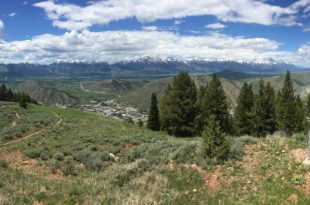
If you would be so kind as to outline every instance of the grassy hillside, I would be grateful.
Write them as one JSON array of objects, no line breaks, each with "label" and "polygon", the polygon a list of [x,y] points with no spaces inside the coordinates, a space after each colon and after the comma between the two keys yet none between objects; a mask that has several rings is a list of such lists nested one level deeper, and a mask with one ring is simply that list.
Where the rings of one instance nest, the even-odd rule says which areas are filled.
[{"label": "grassy hillside", "polygon": [[84,86],[87,90],[98,92],[110,93],[121,92],[125,92],[135,90],[141,87],[145,84],[149,82],[148,80],[138,80],[134,79],[130,80],[131,79],[126,80],[120,79],[108,79],[110,80],[106,80],[90,83]]},{"label": "grassy hillside", "polygon": [[[128,94],[120,99],[121,102],[137,105],[143,109],[147,109],[150,102],[150,95],[152,92],[156,92],[160,101],[164,94],[164,91],[169,83],[172,81],[172,78],[164,78],[166,79],[161,79],[153,81],[147,84],[141,88]],[[221,79],[223,86],[228,98],[229,103],[233,104],[231,105],[236,105],[236,100],[239,93],[239,91],[242,85],[242,81],[234,81],[225,79]],[[203,75],[205,76],[192,76],[193,79],[198,87],[199,87],[206,84],[211,80],[211,76],[207,75]]]},{"label": "grassy hillside", "polygon": [[[214,165],[202,157],[201,152],[200,138],[174,138],[160,132],[154,132],[109,118],[90,113],[74,110],[30,105],[30,110],[22,110],[16,104],[6,103],[1,103],[0,116],[1,120],[0,127],[1,131],[0,152],[0,204],[289,204],[293,203],[304,204],[309,204],[310,182],[309,168],[303,167],[299,161],[306,157],[306,136],[299,135],[289,139],[276,135],[263,139],[256,140],[250,137],[235,138],[231,139],[232,148],[230,152],[230,160],[221,165]],[[3,137],[3,130],[13,130],[17,129],[27,129],[18,136],[13,134],[11,138]]]},{"label": "grassy hillside", "polygon": [[17,85],[16,89],[23,92],[27,93],[31,98],[35,99],[39,102],[46,104],[54,105],[55,104],[61,104],[63,105],[76,103],[78,99],[65,92],[54,88],[44,86],[43,84],[33,80],[27,80]]},{"label": "grassy hillside", "polygon": [[[156,92],[160,101],[163,96],[165,88],[167,87],[168,83],[172,81],[172,78],[164,78],[148,83],[139,89],[136,90],[129,93],[120,99],[119,98],[120,102],[127,103],[139,106],[143,109],[147,109],[150,102],[150,96],[152,92]],[[237,98],[243,83],[245,81],[253,84],[254,90],[258,90],[259,82],[260,78],[258,75],[250,74],[247,75],[243,73],[235,72],[231,72],[229,76],[224,75],[221,72],[221,75],[226,78],[221,78],[221,81],[228,99],[228,101],[231,105],[233,107],[237,105]],[[293,73],[292,76],[295,91],[301,95],[302,99],[305,99],[310,92],[310,73]],[[274,76],[265,76],[262,78],[266,81],[270,82],[273,87],[278,91],[282,86],[284,75],[276,75]],[[192,76],[198,87],[207,83],[212,79],[209,75],[203,75],[201,76]],[[232,78],[235,80],[228,80]]]}]

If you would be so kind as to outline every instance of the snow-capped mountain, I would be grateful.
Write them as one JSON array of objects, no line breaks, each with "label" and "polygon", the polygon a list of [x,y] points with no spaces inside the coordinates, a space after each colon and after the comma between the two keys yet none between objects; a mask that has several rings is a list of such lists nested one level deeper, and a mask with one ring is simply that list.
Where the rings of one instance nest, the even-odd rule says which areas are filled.
[{"label": "snow-capped mountain", "polygon": [[225,70],[226,70],[250,73],[262,73],[266,74],[281,73],[287,70],[290,70],[295,72],[308,70],[307,68],[303,68],[293,65],[277,61],[271,58],[263,59],[254,59],[250,60],[217,58],[210,59],[194,58],[182,59],[177,57],[156,57],[145,56],[141,57],[138,57],[132,60],[128,60],[110,64],[100,61],[93,61],[89,62],[71,59],[70,61],[58,61],[49,65],[44,65],[24,63],[18,64],[0,64],[0,76],[60,76],[72,75],[77,76],[93,75],[116,76],[138,76],[161,75],[173,75],[181,71],[185,71],[198,74],[219,72]]}]

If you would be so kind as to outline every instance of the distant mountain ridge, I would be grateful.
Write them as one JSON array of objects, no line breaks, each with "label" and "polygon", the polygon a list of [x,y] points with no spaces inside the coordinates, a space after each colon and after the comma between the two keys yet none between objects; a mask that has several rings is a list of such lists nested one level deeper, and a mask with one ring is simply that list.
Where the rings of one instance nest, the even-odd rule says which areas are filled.
[{"label": "distant mountain ridge", "polygon": [[60,61],[49,65],[32,64],[28,63],[10,64],[0,64],[0,77],[19,77],[42,76],[143,76],[166,75],[173,75],[183,70],[187,71],[193,74],[199,74],[220,72],[226,70],[258,74],[277,74],[289,70],[295,72],[310,71],[310,68],[299,67],[294,65],[276,61],[272,59],[255,59],[252,61],[245,61],[238,59],[230,60],[232,59],[196,59],[182,60],[171,58],[157,58],[146,57],[128,61],[123,61],[111,64],[104,62],[90,62],[74,61],[64,62]]}]

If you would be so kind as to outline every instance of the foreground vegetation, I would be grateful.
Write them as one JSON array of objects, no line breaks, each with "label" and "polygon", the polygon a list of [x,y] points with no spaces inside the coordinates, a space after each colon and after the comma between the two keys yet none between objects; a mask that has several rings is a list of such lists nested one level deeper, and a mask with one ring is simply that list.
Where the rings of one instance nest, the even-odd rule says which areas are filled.
[{"label": "foreground vegetation", "polygon": [[[306,136],[299,134],[289,138],[284,137],[278,132],[263,139],[258,139],[247,136],[236,138],[229,138],[230,143],[229,160],[223,164],[217,165],[203,157],[202,142],[200,138],[177,138],[171,137],[161,132],[156,132],[94,114],[75,110],[55,108],[30,104],[28,110],[20,109],[18,104],[7,103],[1,105],[1,131],[11,126],[14,121],[14,114],[18,113],[21,117],[16,120],[16,127],[27,128],[27,132],[23,133],[17,138],[5,139],[1,133],[0,164],[0,204],[179,204],[290,204],[294,202],[301,204],[309,204],[310,183],[309,168],[303,166],[298,160],[306,156],[304,150],[298,150],[306,147]],[[40,125],[26,123],[28,118],[39,118],[49,119],[42,123],[38,120]],[[299,151],[305,155],[295,158]]]}]

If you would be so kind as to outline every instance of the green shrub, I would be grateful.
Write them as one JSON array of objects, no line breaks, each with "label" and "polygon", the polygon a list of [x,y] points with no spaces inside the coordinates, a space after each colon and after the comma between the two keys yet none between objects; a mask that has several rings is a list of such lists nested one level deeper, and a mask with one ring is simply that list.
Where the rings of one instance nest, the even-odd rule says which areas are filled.
[{"label": "green shrub", "polygon": [[260,167],[262,168],[260,169],[267,169],[271,167],[271,165],[267,162],[263,162],[265,163],[262,163]]},{"label": "green shrub", "polygon": [[65,160],[64,159],[65,157],[63,153],[61,152],[56,152],[55,154],[54,152],[53,158],[59,161]]},{"label": "green shrub", "polygon": [[300,176],[296,176],[291,179],[291,183],[294,185],[301,185],[305,183],[305,179],[303,175],[298,175]]},{"label": "green shrub", "polygon": [[76,168],[72,161],[67,159],[67,160],[64,161],[61,167],[61,170],[65,176],[71,175],[75,175],[76,173]]},{"label": "green shrub", "polygon": [[4,160],[0,160],[0,168],[7,168],[8,166],[8,162]]},{"label": "green shrub", "polygon": [[98,155],[100,155],[100,159],[103,161],[109,161],[110,159],[109,153],[107,151],[103,151]]},{"label": "green shrub", "polygon": [[195,144],[191,144],[187,143],[189,144],[185,144],[178,147],[175,151],[170,154],[170,158],[178,163],[184,163],[193,159],[195,156],[196,147],[199,145]]},{"label": "green shrub", "polygon": [[98,171],[102,170],[103,166],[103,163],[101,159],[99,159],[101,158],[96,156],[92,156],[90,157],[89,157],[85,163],[84,163],[87,169],[89,169],[93,171]]},{"label": "green shrub", "polygon": [[79,162],[84,164],[91,155],[91,152],[87,150],[83,150],[81,151],[80,151],[74,154],[73,156],[74,160],[78,161]]},{"label": "green shrub", "polygon": [[36,158],[40,157],[42,151],[40,149],[36,148],[33,148],[25,151],[25,155],[31,158]]},{"label": "green shrub", "polygon": [[53,159],[52,158],[50,166],[51,168],[52,173],[56,173],[57,169],[59,169],[59,162],[57,160]]},{"label": "green shrub", "polygon": [[229,152],[229,158],[232,159],[241,159],[243,157],[244,153],[244,142],[241,140],[233,139],[232,141],[231,139],[231,144]]},{"label": "green shrub", "polygon": [[296,133],[292,135],[292,139],[293,138],[298,141],[303,142],[307,140],[307,136],[303,133]]},{"label": "green shrub", "polygon": [[236,138],[236,140],[242,142],[246,145],[255,144],[257,143],[257,139],[256,138],[251,136],[246,135],[244,136],[243,136]]},{"label": "green shrub", "polygon": [[43,160],[48,160],[50,157],[51,156],[48,150],[43,150],[40,154],[40,158]]}]

